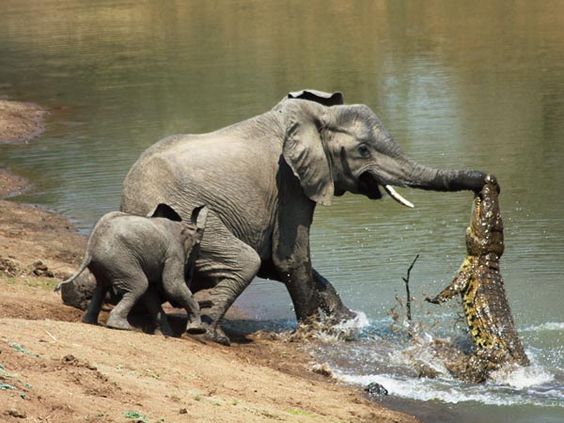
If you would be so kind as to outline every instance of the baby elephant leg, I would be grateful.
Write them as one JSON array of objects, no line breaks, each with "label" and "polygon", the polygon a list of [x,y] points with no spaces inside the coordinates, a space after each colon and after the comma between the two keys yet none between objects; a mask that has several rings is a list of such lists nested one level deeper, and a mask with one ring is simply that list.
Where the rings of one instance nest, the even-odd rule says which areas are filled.
[{"label": "baby elephant leg", "polygon": [[141,298],[146,292],[149,286],[148,280],[145,274],[141,271],[120,279],[114,279],[113,284],[120,291],[124,292],[122,299],[118,303],[111,311],[107,321],[106,326],[114,329],[131,330],[133,329],[127,319],[130,312],[133,307]]},{"label": "baby elephant leg", "polygon": [[161,333],[166,336],[173,336],[173,331],[169,324],[168,319],[161,305],[160,296],[154,288],[150,287],[146,293],[143,297],[143,302],[153,321],[157,323]]},{"label": "baby elephant leg", "polygon": [[187,332],[191,334],[201,334],[206,332],[206,328],[202,325],[199,305],[194,299],[184,279],[184,266],[181,260],[168,260],[164,268],[162,280],[164,293],[169,300],[179,305],[185,309],[188,315],[188,321]]},{"label": "baby elephant leg", "polygon": [[105,297],[108,290],[108,285],[98,282],[95,289],[94,293],[89,303],[86,311],[82,318],[82,322],[96,325],[98,322],[98,317]]}]

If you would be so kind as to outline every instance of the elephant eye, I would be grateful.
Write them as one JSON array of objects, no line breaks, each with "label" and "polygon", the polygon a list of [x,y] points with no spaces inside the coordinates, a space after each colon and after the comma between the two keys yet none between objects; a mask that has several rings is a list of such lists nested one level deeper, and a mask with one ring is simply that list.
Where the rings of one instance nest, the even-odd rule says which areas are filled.
[{"label": "elephant eye", "polygon": [[370,155],[370,150],[368,146],[366,144],[362,143],[357,148],[357,149],[359,153],[362,157],[369,157]]}]

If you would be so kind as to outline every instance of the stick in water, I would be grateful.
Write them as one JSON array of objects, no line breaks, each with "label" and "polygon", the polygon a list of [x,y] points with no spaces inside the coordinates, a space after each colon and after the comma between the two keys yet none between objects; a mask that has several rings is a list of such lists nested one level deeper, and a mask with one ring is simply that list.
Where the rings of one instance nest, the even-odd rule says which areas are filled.
[{"label": "stick in water", "polygon": [[409,267],[407,271],[406,277],[401,277],[405,284],[407,300],[406,305],[407,320],[410,321],[412,320],[411,309],[411,298],[409,284],[409,280],[411,271],[414,266],[415,263],[419,257],[419,253],[416,256]]}]

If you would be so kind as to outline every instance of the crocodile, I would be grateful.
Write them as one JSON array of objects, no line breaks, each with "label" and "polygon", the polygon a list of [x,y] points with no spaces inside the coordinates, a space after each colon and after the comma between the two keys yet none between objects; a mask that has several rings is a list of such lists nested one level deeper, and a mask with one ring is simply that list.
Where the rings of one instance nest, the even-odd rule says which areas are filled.
[{"label": "crocodile", "polygon": [[474,346],[474,352],[463,360],[458,359],[446,364],[447,369],[455,376],[467,381],[477,383],[485,381],[493,371],[509,363],[524,366],[529,365],[529,361],[517,333],[504,287],[504,283],[500,270],[500,258],[504,251],[503,223],[499,205],[500,188],[495,177],[488,175],[480,192],[475,195],[469,227],[466,230],[466,240],[467,254],[454,279],[446,288],[433,298],[425,298],[429,302],[437,304],[447,301],[457,294],[461,294],[465,317]]}]

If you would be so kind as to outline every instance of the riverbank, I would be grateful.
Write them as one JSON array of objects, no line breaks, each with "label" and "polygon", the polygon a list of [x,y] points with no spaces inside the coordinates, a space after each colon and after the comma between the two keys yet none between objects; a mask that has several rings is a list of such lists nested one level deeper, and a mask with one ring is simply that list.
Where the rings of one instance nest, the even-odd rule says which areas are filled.
[{"label": "riverbank", "polygon": [[85,240],[65,218],[37,207],[0,200],[0,395],[0,414],[2,421],[103,422],[173,422],[186,421],[227,422],[283,421],[312,422],[340,421],[347,422],[417,422],[415,418],[387,409],[367,400],[362,393],[312,371],[313,359],[296,343],[264,339],[248,334],[238,334],[232,347],[201,343],[189,337],[169,338],[137,332],[124,332],[80,323],[81,311],[64,305],[52,288],[76,268],[82,257]]}]

